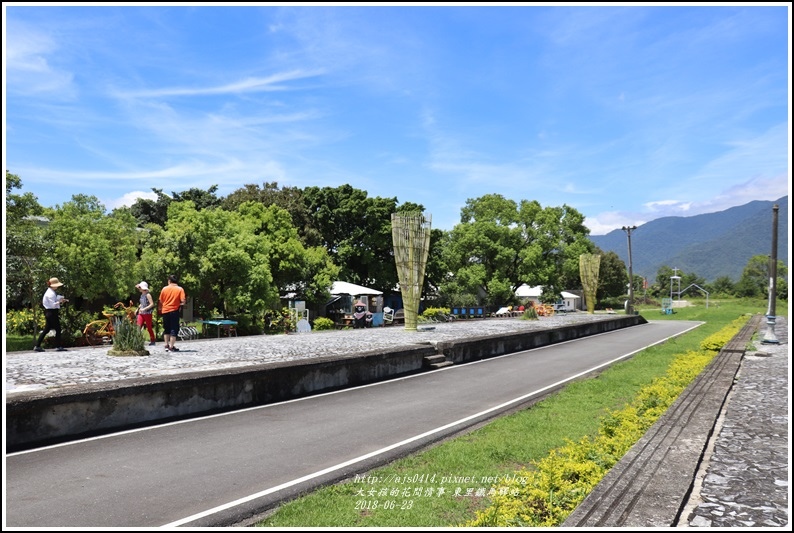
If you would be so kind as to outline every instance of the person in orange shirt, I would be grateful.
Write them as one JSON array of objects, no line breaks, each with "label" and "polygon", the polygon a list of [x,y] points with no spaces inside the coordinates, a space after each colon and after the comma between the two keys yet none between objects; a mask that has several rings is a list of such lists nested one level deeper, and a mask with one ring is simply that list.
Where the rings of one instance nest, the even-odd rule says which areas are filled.
[{"label": "person in orange shirt", "polygon": [[177,352],[180,350],[174,346],[180,326],[180,308],[185,304],[186,300],[184,289],[178,285],[178,278],[174,275],[168,275],[168,285],[162,289],[158,298],[159,309],[163,322],[165,348],[167,352]]}]

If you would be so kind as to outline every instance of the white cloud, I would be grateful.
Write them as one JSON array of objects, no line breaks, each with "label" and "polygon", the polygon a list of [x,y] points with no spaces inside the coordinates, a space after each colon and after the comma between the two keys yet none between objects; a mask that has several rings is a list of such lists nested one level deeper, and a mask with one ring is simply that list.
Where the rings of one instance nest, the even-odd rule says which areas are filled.
[{"label": "white cloud", "polygon": [[584,225],[590,230],[590,235],[604,235],[614,230],[619,229],[625,226],[640,226],[648,221],[635,215],[618,212],[605,212],[599,214],[595,217],[585,217]]},{"label": "white cloud", "polygon": [[692,202],[683,202],[676,200],[662,200],[660,201],[655,201],[642,204],[649,211],[653,213],[662,212],[688,212],[692,206]]},{"label": "white cloud", "polygon": [[74,88],[72,84],[74,77],[72,73],[52,65],[49,58],[57,53],[59,49],[58,43],[49,36],[37,31],[33,28],[21,23],[7,25],[7,34],[4,39],[5,49],[4,60],[7,78],[6,87],[11,92],[29,95],[33,93],[47,93],[50,97],[55,96],[63,98],[73,96]]},{"label": "white cloud", "polygon": [[105,203],[106,208],[110,209],[110,210],[124,206],[130,207],[139,199],[146,199],[155,201],[157,199],[157,195],[153,192],[132,191],[125,194],[122,197],[111,200]]},{"label": "white cloud", "polygon": [[593,217],[587,217],[585,224],[591,231],[591,235],[602,235],[626,225],[640,225],[652,220],[669,216],[693,216],[701,214],[717,212],[758,200],[773,201],[788,195],[790,191],[790,181],[786,173],[770,178],[752,178],[742,183],[730,186],[711,197],[701,202],[685,202],[674,200],[664,200],[649,202],[643,205],[646,211],[639,213],[610,211],[600,213]]},{"label": "white cloud", "polygon": [[262,78],[248,78],[228,84],[213,87],[195,88],[169,88],[135,91],[119,91],[115,96],[122,97],[145,98],[158,98],[170,96],[196,96],[251,93],[255,92],[288,90],[286,86],[279,84],[283,82],[320,76],[323,72],[319,70],[312,71],[294,70]]}]

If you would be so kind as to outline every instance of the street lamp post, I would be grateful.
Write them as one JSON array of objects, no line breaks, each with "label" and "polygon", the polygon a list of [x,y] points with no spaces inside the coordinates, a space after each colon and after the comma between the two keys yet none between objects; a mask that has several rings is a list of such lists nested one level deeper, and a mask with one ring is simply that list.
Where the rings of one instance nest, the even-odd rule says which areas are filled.
[{"label": "street lamp post", "polygon": [[627,232],[628,248],[629,281],[628,302],[626,313],[630,315],[634,315],[633,308],[633,277],[632,262],[631,239],[631,232],[638,228],[635,226],[623,226],[622,230]]},{"label": "street lamp post", "polygon": [[779,207],[776,203],[773,207],[773,219],[772,250],[769,262],[768,310],[766,315],[767,321],[767,330],[762,342],[765,344],[780,344],[774,331],[776,322],[776,289],[777,267],[778,227],[778,215]]}]

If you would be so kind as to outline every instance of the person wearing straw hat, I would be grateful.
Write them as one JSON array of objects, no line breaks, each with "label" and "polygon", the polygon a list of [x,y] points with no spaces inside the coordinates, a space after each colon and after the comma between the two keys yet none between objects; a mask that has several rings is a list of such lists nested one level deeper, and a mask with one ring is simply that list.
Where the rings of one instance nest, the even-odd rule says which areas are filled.
[{"label": "person wearing straw hat", "polygon": [[143,281],[135,286],[141,291],[138,309],[136,311],[137,318],[136,319],[138,327],[142,329],[146,325],[150,338],[149,346],[155,346],[155,334],[153,330],[152,315],[155,304],[149,290],[148,282]]},{"label": "person wearing straw hat", "polygon": [[42,302],[44,307],[45,319],[45,326],[40,334],[34,347],[34,351],[39,352],[45,351],[41,346],[44,339],[49,332],[55,330],[56,351],[66,351],[61,342],[61,335],[60,312],[61,305],[69,301],[55,291],[64,285],[58,279],[54,277],[49,279],[47,283],[48,287],[43,297]]}]

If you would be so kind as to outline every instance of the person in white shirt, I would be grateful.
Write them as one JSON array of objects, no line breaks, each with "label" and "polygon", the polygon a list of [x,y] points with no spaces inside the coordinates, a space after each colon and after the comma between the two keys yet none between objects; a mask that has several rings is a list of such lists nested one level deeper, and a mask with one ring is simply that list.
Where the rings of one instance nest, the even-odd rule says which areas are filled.
[{"label": "person in white shirt", "polygon": [[62,304],[69,302],[64,296],[57,294],[56,290],[64,285],[56,278],[51,278],[47,283],[48,287],[42,299],[42,303],[44,307],[45,319],[45,326],[40,334],[34,347],[34,351],[39,352],[45,351],[41,346],[45,337],[50,331],[55,330],[56,351],[66,351],[61,342],[60,308]]}]

